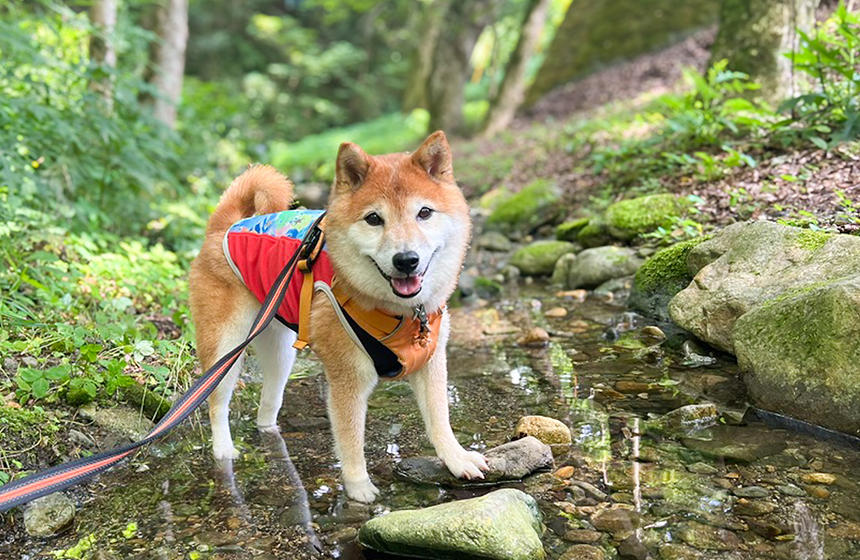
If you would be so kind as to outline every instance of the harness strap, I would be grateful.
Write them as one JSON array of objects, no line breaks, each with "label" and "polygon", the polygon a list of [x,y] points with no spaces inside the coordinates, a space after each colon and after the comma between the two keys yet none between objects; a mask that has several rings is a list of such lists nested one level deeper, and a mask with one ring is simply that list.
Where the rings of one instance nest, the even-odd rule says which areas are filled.
[{"label": "harness strap", "polygon": [[284,298],[300,257],[306,261],[306,266],[310,269],[318,253],[322,232],[319,226],[324,214],[314,222],[303,239],[299,249],[284,266],[268,293],[257,315],[245,340],[221,358],[203,375],[194,382],[189,391],[180,397],[162,419],[144,439],[115,449],[52,467],[42,472],[30,475],[0,486],[0,512],[4,512],[16,506],[74,485],[115,465],[141,447],[163,436],[190,415],[209,395],[218,385],[251,341],[266,328],[275,316]]},{"label": "harness strap", "polygon": [[303,279],[299,302],[299,308],[297,338],[292,347],[298,349],[303,349],[308,346],[310,337],[309,329],[311,304],[314,292],[314,285],[313,264],[324,246],[324,221],[320,221],[317,227],[319,233],[311,238],[305,251],[300,247],[298,251],[299,255],[305,253],[304,258],[298,261],[298,269],[303,273]]}]

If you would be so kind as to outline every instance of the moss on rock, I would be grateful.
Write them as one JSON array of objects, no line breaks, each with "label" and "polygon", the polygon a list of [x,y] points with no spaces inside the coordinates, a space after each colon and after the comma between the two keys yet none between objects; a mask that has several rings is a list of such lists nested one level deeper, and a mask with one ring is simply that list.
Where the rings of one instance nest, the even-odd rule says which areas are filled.
[{"label": "moss on rock", "polygon": [[813,284],[788,293],[748,312],[737,320],[733,333],[733,344],[751,396],[758,406],[800,418],[810,422],[856,435],[860,434],[860,378],[857,367],[860,362],[860,281],[860,274],[837,280]]},{"label": "moss on rock", "polygon": [[572,243],[564,241],[537,241],[519,249],[512,255],[510,263],[526,275],[548,275],[552,273],[556,263],[563,255],[576,252],[579,247]]},{"label": "moss on rock", "polygon": [[581,230],[587,226],[591,218],[581,218],[565,222],[557,226],[556,231],[556,237],[558,240],[569,241],[576,241],[577,237]]},{"label": "moss on rock", "polygon": [[559,201],[560,195],[556,186],[552,181],[545,179],[539,179],[534,181],[519,192],[501,201],[495,208],[487,219],[487,227],[498,231],[527,233],[539,226],[553,221],[559,214]]},{"label": "moss on rock", "polygon": [[632,308],[644,314],[667,322],[669,318],[667,306],[670,300],[690,283],[692,276],[687,265],[687,257],[692,249],[711,237],[703,236],[675,244],[659,251],[649,258],[636,272],[633,287],[628,303]]},{"label": "moss on rock", "polygon": [[582,246],[589,248],[604,246],[610,244],[613,240],[606,228],[605,223],[600,219],[595,218],[590,220],[577,234],[576,239]]},{"label": "moss on rock", "polygon": [[658,227],[671,225],[673,218],[681,216],[684,212],[686,206],[675,195],[664,193],[624,200],[612,204],[606,211],[605,218],[608,230],[612,235],[620,239],[630,239],[638,235],[652,231]]},{"label": "moss on rock", "polygon": [[804,249],[811,251],[815,251],[821,248],[831,238],[833,234],[825,232],[806,229],[797,234],[797,244]]}]

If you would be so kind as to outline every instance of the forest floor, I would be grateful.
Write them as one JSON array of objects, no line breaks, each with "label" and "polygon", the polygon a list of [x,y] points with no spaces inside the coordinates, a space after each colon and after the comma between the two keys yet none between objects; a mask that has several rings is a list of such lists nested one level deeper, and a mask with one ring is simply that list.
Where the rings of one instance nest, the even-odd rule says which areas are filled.
[{"label": "forest floor", "polygon": [[[507,133],[490,138],[457,142],[456,170],[467,195],[475,197],[497,188],[516,192],[536,179],[548,178],[558,183],[572,218],[598,212],[612,201],[638,194],[664,192],[697,197],[698,220],[704,224],[725,225],[739,220],[754,219],[784,220],[793,225],[819,227],[850,234],[860,230],[860,142],[848,142],[831,149],[773,146],[763,142],[739,143],[736,147],[743,157],[739,162],[711,147],[698,149],[661,142],[661,127],[673,118],[672,110],[661,106],[661,95],[677,95],[683,89],[682,67],[704,72],[715,32],[709,28],[665,49],[611,66],[553,91],[520,114]],[[667,150],[674,148],[678,152],[668,157],[681,165],[667,165]]]}]

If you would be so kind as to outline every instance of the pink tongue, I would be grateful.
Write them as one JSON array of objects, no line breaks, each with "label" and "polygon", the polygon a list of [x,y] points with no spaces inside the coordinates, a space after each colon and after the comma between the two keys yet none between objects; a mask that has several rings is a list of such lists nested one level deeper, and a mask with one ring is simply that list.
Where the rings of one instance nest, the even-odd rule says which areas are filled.
[{"label": "pink tongue", "polygon": [[410,276],[403,278],[392,278],[391,280],[394,290],[401,295],[408,296],[417,292],[421,286],[421,276]]}]

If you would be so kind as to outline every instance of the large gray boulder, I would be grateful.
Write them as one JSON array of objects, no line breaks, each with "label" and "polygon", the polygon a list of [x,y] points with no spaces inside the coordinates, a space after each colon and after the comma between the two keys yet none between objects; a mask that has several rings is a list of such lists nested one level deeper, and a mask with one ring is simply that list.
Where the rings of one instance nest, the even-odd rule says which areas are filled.
[{"label": "large gray boulder", "polygon": [[762,408],[779,411],[816,424],[860,436],[860,272],[852,277],[798,288],[750,311],[739,318],[733,332],[733,345],[751,397]]},{"label": "large gray boulder", "polygon": [[640,267],[643,261],[639,258],[634,250],[625,247],[603,246],[584,250],[576,255],[571,254],[563,255],[556,263],[552,278],[553,283],[562,285],[567,289],[586,288],[595,288],[606,281],[631,275]]},{"label": "large gray boulder", "polygon": [[517,489],[501,489],[481,497],[445,503],[423,509],[396,511],[370,520],[359,531],[359,541],[364,546],[383,553],[430,559],[484,558],[490,560],[544,560],[545,554],[541,541],[542,530],[540,513],[535,499]]},{"label": "large gray boulder", "polygon": [[669,314],[677,324],[716,347],[734,353],[733,329],[738,318],[759,305],[789,292],[840,279],[857,273],[860,268],[860,238],[846,235],[834,235],[765,222],[735,224],[690,250],[687,256],[687,265],[694,278],[693,282],[673,298],[669,305]]}]

